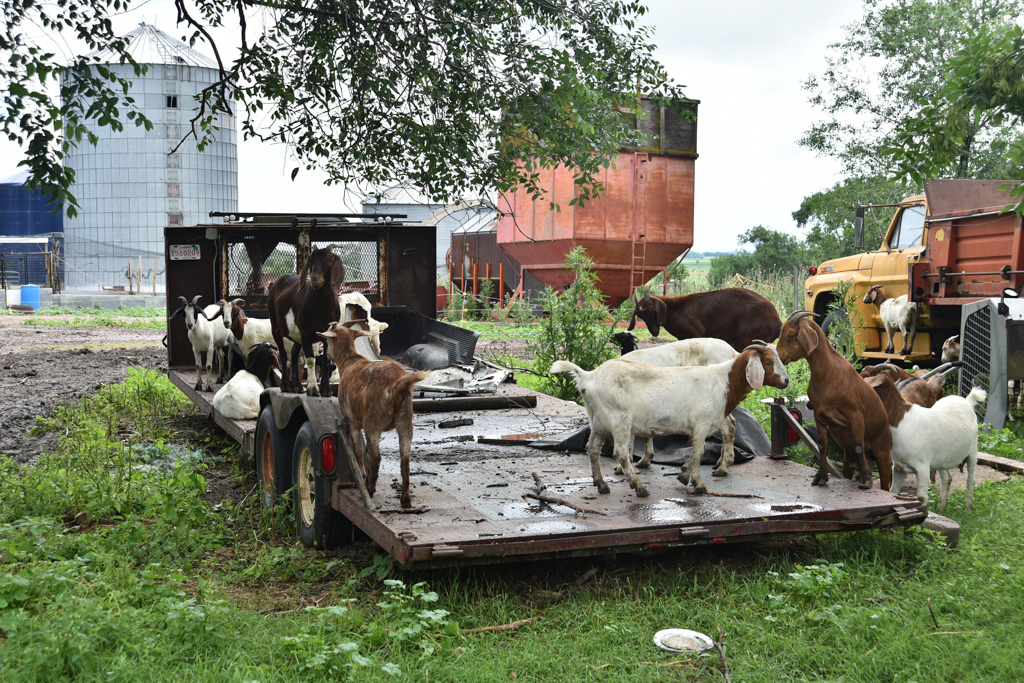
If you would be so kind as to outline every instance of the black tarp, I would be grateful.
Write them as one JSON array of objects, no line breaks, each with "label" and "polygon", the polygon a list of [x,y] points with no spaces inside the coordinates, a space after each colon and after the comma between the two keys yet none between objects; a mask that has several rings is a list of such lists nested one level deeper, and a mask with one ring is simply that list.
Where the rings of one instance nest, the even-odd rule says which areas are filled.
[{"label": "black tarp", "polygon": [[[767,456],[771,450],[771,441],[751,412],[738,406],[732,414],[736,421],[736,434],[734,442],[734,463],[739,464],[750,460],[757,456]],[[692,454],[692,445],[689,435],[667,435],[654,438],[654,463],[668,465],[683,465]],[[585,451],[590,434],[590,426],[531,442],[532,447],[551,450]],[[701,465],[715,465],[720,457],[722,449],[722,437],[720,431],[707,440]],[[645,447],[644,438],[635,437],[633,447],[634,459],[643,458]],[[602,454],[606,457],[612,457],[612,444],[606,440]]]}]

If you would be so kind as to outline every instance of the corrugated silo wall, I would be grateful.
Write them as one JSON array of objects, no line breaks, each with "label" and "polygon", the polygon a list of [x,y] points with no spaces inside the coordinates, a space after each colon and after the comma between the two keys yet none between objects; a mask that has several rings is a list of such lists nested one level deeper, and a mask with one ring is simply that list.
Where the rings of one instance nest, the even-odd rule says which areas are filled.
[{"label": "corrugated silo wall", "polygon": [[0,236],[28,236],[62,231],[62,223],[60,206],[55,214],[54,205],[49,197],[44,197],[40,191],[30,191],[21,184],[0,184]]},{"label": "corrugated silo wall", "polygon": [[76,171],[76,181],[72,191],[81,206],[75,219],[63,218],[66,241],[68,287],[78,289],[98,289],[104,285],[125,285],[128,259],[138,268],[141,256],[142,292],[151,291],[155,258],[157,291],[165,290],[163,228],[170,225],[191,225],[210,221],[209,211],[238,211],[237,150],[235,116],[218,115],[216,140],[200,153],[191,138],[173,154],[168,154],[189,130],[195,104],[194,95],[217,80],[217,70],[183,65],[150,65],[146,75],[138,77],[129,65],[111,65],[112,70],[133,82],[131,94],[154,126],[149,131],[126,120],[123,132],[112,132],[108,127],[96,131],[100,139],[95,147],[83,141],[65,162]]}]

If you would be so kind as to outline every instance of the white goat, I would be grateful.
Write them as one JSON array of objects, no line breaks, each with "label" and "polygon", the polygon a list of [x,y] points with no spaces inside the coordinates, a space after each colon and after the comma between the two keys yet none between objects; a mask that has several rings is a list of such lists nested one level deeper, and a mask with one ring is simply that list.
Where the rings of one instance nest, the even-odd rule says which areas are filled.
[{"label": "white goat", "polygon": [[264,389],[263,385],[256,376],[245,370],[241,370],[232,377],[215,395],[213,401],[213,407],[224,416],[231,419],[254,419],[259,415],[260,407],[260,396]]},{"label": "white goat", "polygon": [[[619,358],[661,367],[707,366],[733,360],[739,354],[728,342],[714,338],[695,338],[674,342],[647,349],[639,349],[625,354]],[[640,468],[648,468],[654,455],[653,439],[648,437],[645,441],[645,454],[636,466]],[[730,420],[735,427],[735,418],[730,417]]]},{"label": "white goat", "polygon": [[890,378],[880,375],[866,380],[881,398],[888,414],[892,441],[893,478],[891,490],[899,493],[908,472],[914,472],[917,479],[917,496],[927,507],[929,475],[932,470],[939,471],[941,482],[940,497],[937,510],[942,510],[946,505],[951,477],[949,470],[958,466],[966,459],[967,467],[967,509],[973,506],[975,471],[977,463],[977,445],[978,425],[974,407],[987,398],[986,391],[976,387],[972,389],[967,398],[952,395],[942,398],[930,408],[908,403],[902,396]]},{"label": "white goat", "polygon": [[[222,299],[215,304],[207,306],[204,310],[205,316],[211,323],[212,344],[217,354],[219,375],[216,383],[222,383],[231,376],[231,368],[233,356],[232,349],[231,316],[230,312],[231,304]],[[213,322],[217,317],[223,317],[220,322]],[[225,357],[228,363],[225,367]]]},{"label": "white goat", "polygon": [[[197,294],[190,303],[185,297],[179,297],[183,305],[168,318],[168,323],[179,315],[184,315],[188,336],[193,348],[196,363],[197,377],[197,382],[194,388],[197,392],[203,390],[202,383],[202,369],[204,365],[203,354],[206,354],[205,365],[207,376],[206,391],[213,391],[212,372],[213,356],[215,352],[219,354],[218,359],[222,374],[224,368],[223,347],[216,345],[219,339],[217,328],[224,329],[223,325],[209,320],[207,312],[197,304],[201,296]],[[209,315],[213,315],[221,307],[214,305],[206,308],[212,309]]]},{"label": "white goat", "polygon": [[700,476],[700,462],[703,456],[707,437],[721,430],[726,440],[714,474],[726,476],[733,461],[732,439],[735,430],[728,416],[750,391],[760,389],[765,383],[781,388],[788,386],[788,374],[772,346],[751,345],[733,360],[705,367],[679,367],[665,368],[619,359],[608,361],[590,373],[567,361],[555,361],[550,372],[568,372],[573,374],[587,410],[592,433],[586,448],[591,460],[594,483],[602,494],[610,491],[602,476],[599,461],[605,439],[613,439],[614,454],[628,481],[639,497],[648,496],[648,491],[640,482],[632,466],[633,436],[650,437],[669,434],[689,434],[693,443],[693,453],[681,470],[678,480],[687,485],[692,481],[696,493],[706,492],[706,487]]},{"label": "white goat", "polygon": [[[388,324],[374,320],[371,316],[371,304],[361,292],[349,292],[339,296],[339,302],[341,307],[342,315],[340,322],[346,322],[354,320],[365,319],[369,324],[367,329],[375,335],[368,337],[361,337],[356,341],[357,352],[365,356],[360,347],[366,344],[371,348],[379,361],[380,351],[379,333],[387,329]],[[351,306],[361,308],[365,314],[365,318],[357,317],[356,312],[349,308]]]},{"label": "white goat", "polygon": [[916,302],[909,302],[907,294],[894,298],[889,298],[881,291],[881,285],[876,285],[869,290],[863,300],[864,304],[876,304],[888,338],[885,353],[894,354],[894,329],[898,327],[903,335],[903,346],[899,355],[908,355],[912,350],[916,334],[916,327],[918,319],[918,310]]},{"label": "white goat", "polygon": [[959,335],[954,335],[945,340],[942,346],[941,357],[941,361],[943,364],[960,358],[961,348],[958,339]]}]

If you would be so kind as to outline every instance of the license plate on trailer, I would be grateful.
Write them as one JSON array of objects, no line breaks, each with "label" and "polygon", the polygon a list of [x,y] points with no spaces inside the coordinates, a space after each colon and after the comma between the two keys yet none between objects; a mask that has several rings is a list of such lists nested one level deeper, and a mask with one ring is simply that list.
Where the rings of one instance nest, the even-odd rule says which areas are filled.
[{"label": "license plate on trailer", "polygon": [[169,245],[169,256],[170,260],[200,260],[200,245],[196,244],[189,245]]}]

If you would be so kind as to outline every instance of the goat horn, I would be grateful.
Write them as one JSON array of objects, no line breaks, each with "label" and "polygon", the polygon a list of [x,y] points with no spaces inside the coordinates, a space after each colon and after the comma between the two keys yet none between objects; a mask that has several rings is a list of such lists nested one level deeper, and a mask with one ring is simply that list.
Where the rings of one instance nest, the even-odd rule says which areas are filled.
[{"label": "goat horn", "polygon": [[185,296],[180,296],[178,297],[181,301],[183,306],[187,304],[189,302],[188,301]]},{"label": "goat horn", "polygon": [[791,314],[787,322],[797,323],[801,319],[805,317],[812,316],[821,317],[821,315],[816,313],[812,311],[804,310],[799,310]]},{"label": "goat horn", "polygon": [[743,351],[754,349],[760,352],[765,350],[765,345],[761,344],[749,344]]},{"label": "goat horn", "polygon": [[231,303],[236,306],[239,306],[244,305],[245,301],[241,298],[235,298],[237,299],[233,299]]},{"label": "goat horn", "polygon": [[762,340],[758,339],[753,339],[751,343],[758,344],[765,346],[766,346],[770,345],[766,342]]},{"label": "goat horn", "polygon": [[197,305],[197,303],[201,297],[201,295],[196,295],[193,299],[191,303],[193,304],[191,305]]}]

